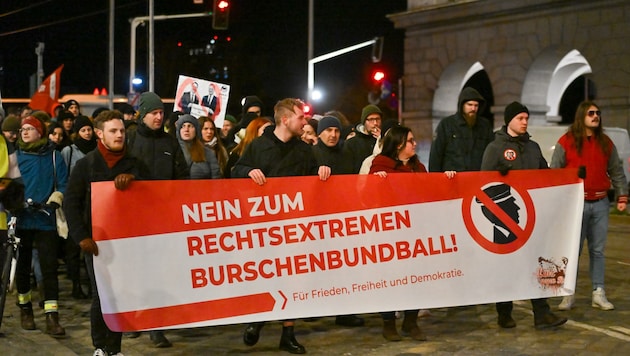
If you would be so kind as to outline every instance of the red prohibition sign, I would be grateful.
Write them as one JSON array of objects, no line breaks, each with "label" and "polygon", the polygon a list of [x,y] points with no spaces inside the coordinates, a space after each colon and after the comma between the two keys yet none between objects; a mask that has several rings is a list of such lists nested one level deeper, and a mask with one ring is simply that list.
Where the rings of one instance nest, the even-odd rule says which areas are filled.
[{"label": "red prohibition sign", "polygon": [[[471,194],[465,197],[462,206],[462,215],[467,229],[473,239],[482,247],[486,250],[498,254],[508,254],[518,250],[530,239],[535,223],[535,211],[532,199],[527,190],[522,187],[510,185],[512,189],[516,190],[524,202],[527,214],[527,219],[524,229],[519,225],[480,188],[475,191],[471,190]],[[504,223],[507,227],[517,238],[512,242],[505,244],[494,243],[492,238],[488,238],[482,235],[474,224],[472,217],[471,210],[474,206],[472,202],[475,198],[479,199],[499,220]],[[495,182],[499,184],[502,182]]]}]

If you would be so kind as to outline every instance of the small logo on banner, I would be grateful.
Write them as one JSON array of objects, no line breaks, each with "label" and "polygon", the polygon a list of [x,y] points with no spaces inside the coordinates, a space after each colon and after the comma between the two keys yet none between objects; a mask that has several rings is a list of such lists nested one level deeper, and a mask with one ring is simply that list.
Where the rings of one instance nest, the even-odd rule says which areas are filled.
[{"label": "small logo on banner", "polygon": [[517,189],[507,184],[499,182],[493,182],[487,184],[469,196],[465,198],[462,206],[464,221],[468,231],[475,241],[482,247],[488,251],[499,254],[507,254],[518,250],[529,240],[535,223],[535,212],[532,200],[526,189]]},{"label": "small logo on banner", "polygon": [[538,282],[542,289],[551,289],[558,292],[564,285],[566,269],[568,264],[568,258],[562,256],[561,263],[556,263],[553,258],[538,257],[538,267],[535,274]]}]

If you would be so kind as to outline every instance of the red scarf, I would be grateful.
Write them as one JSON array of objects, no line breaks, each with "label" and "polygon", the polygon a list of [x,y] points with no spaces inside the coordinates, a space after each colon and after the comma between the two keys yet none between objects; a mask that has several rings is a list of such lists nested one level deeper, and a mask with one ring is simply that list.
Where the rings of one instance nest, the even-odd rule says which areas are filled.
[{"label": "red scarf", "polygon": [[125,155],[126,147],[122,150],[117,152],[109,150],[102,142],[101,140],[97,140],[98,144],[97,147],[99,151],[103,157],[107,165],[110,169],[116,165]]}]

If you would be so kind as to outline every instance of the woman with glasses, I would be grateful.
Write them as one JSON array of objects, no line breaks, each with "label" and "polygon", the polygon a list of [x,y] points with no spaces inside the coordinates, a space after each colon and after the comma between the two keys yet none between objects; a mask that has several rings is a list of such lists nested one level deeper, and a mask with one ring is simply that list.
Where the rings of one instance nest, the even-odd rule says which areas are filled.
[{"label": "woman with glasses", "polygon": [[[419,160],[415,151],[416,147],[416,142],[413,134],[409,128],[403,126],[395,125],[390,128],[385,134],[383,140],[382,151],[373,159],[369,174],[374,174],[384,178],[390,173],[427,173],[426,167]],[[426,336],[418,326],[417,321],[419,309],[405,311],[401,330],[415,340],[422,341],[426,340]],[[396,328],[396,320],[394,311],[380,312],[384,322],[382,336],[389,341],[398,341],[402,340]]]}]

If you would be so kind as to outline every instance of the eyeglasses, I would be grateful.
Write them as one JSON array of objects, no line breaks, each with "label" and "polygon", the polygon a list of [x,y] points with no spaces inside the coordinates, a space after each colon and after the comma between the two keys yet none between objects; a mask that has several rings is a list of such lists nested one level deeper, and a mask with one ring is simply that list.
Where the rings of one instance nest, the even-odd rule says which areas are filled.
[{"label": "eyeglasses", "polygon": [[589,117],[592,117],[596,115],[599,116],[601,116],[601,111],[597,110],[589,110],[587,113]]},{"label": "eyeglasses", "polygon": [[415,145],[417,143],[415,139],[413,138],[409,139],[408,138],[407,143],[413,144],[411,145]]},{"label": "eyeglasses", "polygon": [[34,127],[24,127],[19,130],[20,132],[24,132],[35,131],[38,130]]},{"label": "eyeglasses", "polygon": [[383,120],[379,117],[373,117],[371,118],[366,118],[365,121],[368,122],[379,122]]}]

